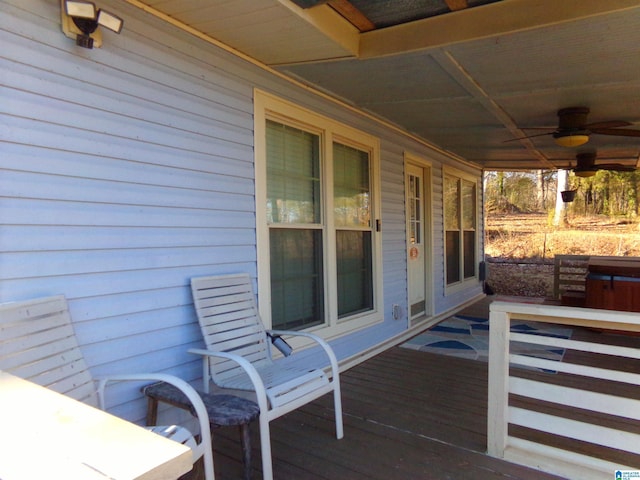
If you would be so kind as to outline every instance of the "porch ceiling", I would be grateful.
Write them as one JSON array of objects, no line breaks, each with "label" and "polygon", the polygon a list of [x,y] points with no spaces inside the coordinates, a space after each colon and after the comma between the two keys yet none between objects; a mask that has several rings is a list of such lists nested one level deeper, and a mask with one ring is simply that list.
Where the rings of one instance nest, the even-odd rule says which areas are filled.
[{"label": "porch ceiling", "polygon": [[168,19],[174,23],[220,41],[269,66],[383,118],[428,141],[486,169],[555,169],[574,165],[577,152],[597,151],[598,161],[636,165],[640,154],[640,138],[592,134],[586,146],[570,149],[557,146],[550,135],[511,141],[519,137],[553,131],[557,124],[557,109],[582,105],[590,108],[589,123],[616,120],[631,122],[630,129],[640,129],[640,1],[634,0],[403,0],[393,1],[369,0],[125,0]]}]

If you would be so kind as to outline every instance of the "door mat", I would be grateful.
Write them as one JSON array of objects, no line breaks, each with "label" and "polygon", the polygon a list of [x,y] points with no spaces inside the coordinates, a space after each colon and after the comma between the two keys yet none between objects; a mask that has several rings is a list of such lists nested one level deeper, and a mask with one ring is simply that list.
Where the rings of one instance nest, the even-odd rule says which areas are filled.
[{"label": "door mat", "polygon": [[[488,362],[489,342],[489,320],[485,318],[480,318],[462,315],[457,315],[447,319],[428,330],[412,338],[399,346],[404,348]],[[572,329],[533,322],[512,322],[511,331],[567,339],[571,337]],[[511,341],[511,353],[558,361],[562,360],[565,349]]]}]

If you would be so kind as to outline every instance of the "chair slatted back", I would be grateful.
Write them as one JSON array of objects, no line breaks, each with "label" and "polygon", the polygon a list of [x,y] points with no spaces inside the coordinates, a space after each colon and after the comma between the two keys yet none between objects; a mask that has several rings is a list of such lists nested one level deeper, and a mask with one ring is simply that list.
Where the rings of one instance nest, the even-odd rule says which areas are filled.
[{"label": "chair slatted back", "polygon": [[97,395],[93,380],[77,343],[65,297],[61,295],[28,301],[0,304],[0,369],[93,406],[98,406]]},{"label": "chair slatted back", "polygon": [[[257,309],[251,279],[247,273],[212,277],[198,277],[190,280],[195,308],[207,349],[215,351],[233,353],[241,356],[256,366],[271,362],[266,341],[266,334]],[[223,379],[244,372],[236,363],[219,359],[210,359],[210,365],[214,378]]]}]

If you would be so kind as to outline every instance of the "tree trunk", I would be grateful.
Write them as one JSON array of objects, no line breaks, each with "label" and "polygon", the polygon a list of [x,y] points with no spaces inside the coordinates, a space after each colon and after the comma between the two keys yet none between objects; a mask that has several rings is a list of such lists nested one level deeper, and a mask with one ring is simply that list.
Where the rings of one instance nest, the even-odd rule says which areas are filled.
[{"label": "tree trunk", "polygon": [[545,199],[546,195],[545,194],[545,185],[544,170],[536,170],[536,198],[537,208],[542,211],[546,210]]},{"label": "tree trunk", "polygon": [[568,174],[567,170],[561,169],[557,171],[557,191],[556,198],[555,213],[553,223],[554,226],[566,225],[567,221],[566,215],[567,211],[566,208],[566,204],[563,202],[561,192],[567,190],[568,190]]},{"label": "tree trunk", "polygon": [[500,171],[497,173],[498,193],[500,197],[500,198],[505,197],[505,177],[504,172]]},{"label": "tree trunk", "polygon": [[634,217],[638,215],[638,184],[636,175],[635,173],[631,175],[631,185],[632,195],[630,200],[632,212]]}]

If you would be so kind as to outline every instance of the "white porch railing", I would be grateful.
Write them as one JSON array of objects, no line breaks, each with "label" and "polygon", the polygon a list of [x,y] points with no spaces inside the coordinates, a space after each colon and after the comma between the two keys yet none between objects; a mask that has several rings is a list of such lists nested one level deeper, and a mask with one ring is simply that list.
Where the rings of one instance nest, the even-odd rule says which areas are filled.
[{"label": "white porch railing", "polygon": [[[588,366],[588,360],[573,364],[566,361],[568,350],[587,352],[581,356],[613,355],[617,357],[616,366],[640,359],[640,349],[510,332],[511,320],[527,320],[567,326],[580,326],[640,333],[640,314],[636,313],[583,308],[501,302],[493,302],[490,306],[490,332],[488,422],[488,451],[489,455],[573,479],[591,479],[614,478],[615,470],[638,470],[640,465],[620,465],[610,461],[584,454],[584,442],[640,455],[640,434],[632,432],[640,432],[640,375],[616,369]],[[512,354],[509,348],[510,340],[565,349],[565,360],[555,361]],[[513,436],[509,431],[509,426],[523,427],[562,438],[562,449]],[[537,380],[522,378],[528,375],[510,375],[509,362],[526,367],[549,370],[568,375],[566,383],[553,374],[529,375]],[[575,387],[576,382],[572,378],[584,379],[584,377],[614,381],[610,394]],[[613,421],[605,421],[606,426],[596,424],[592,418],[596,416]],[[621,390],[634,392],[628,397],[620,397]],[[563,415],[579,410],[580,415]],[[547,408],[539,408],[545,402]]]}]

